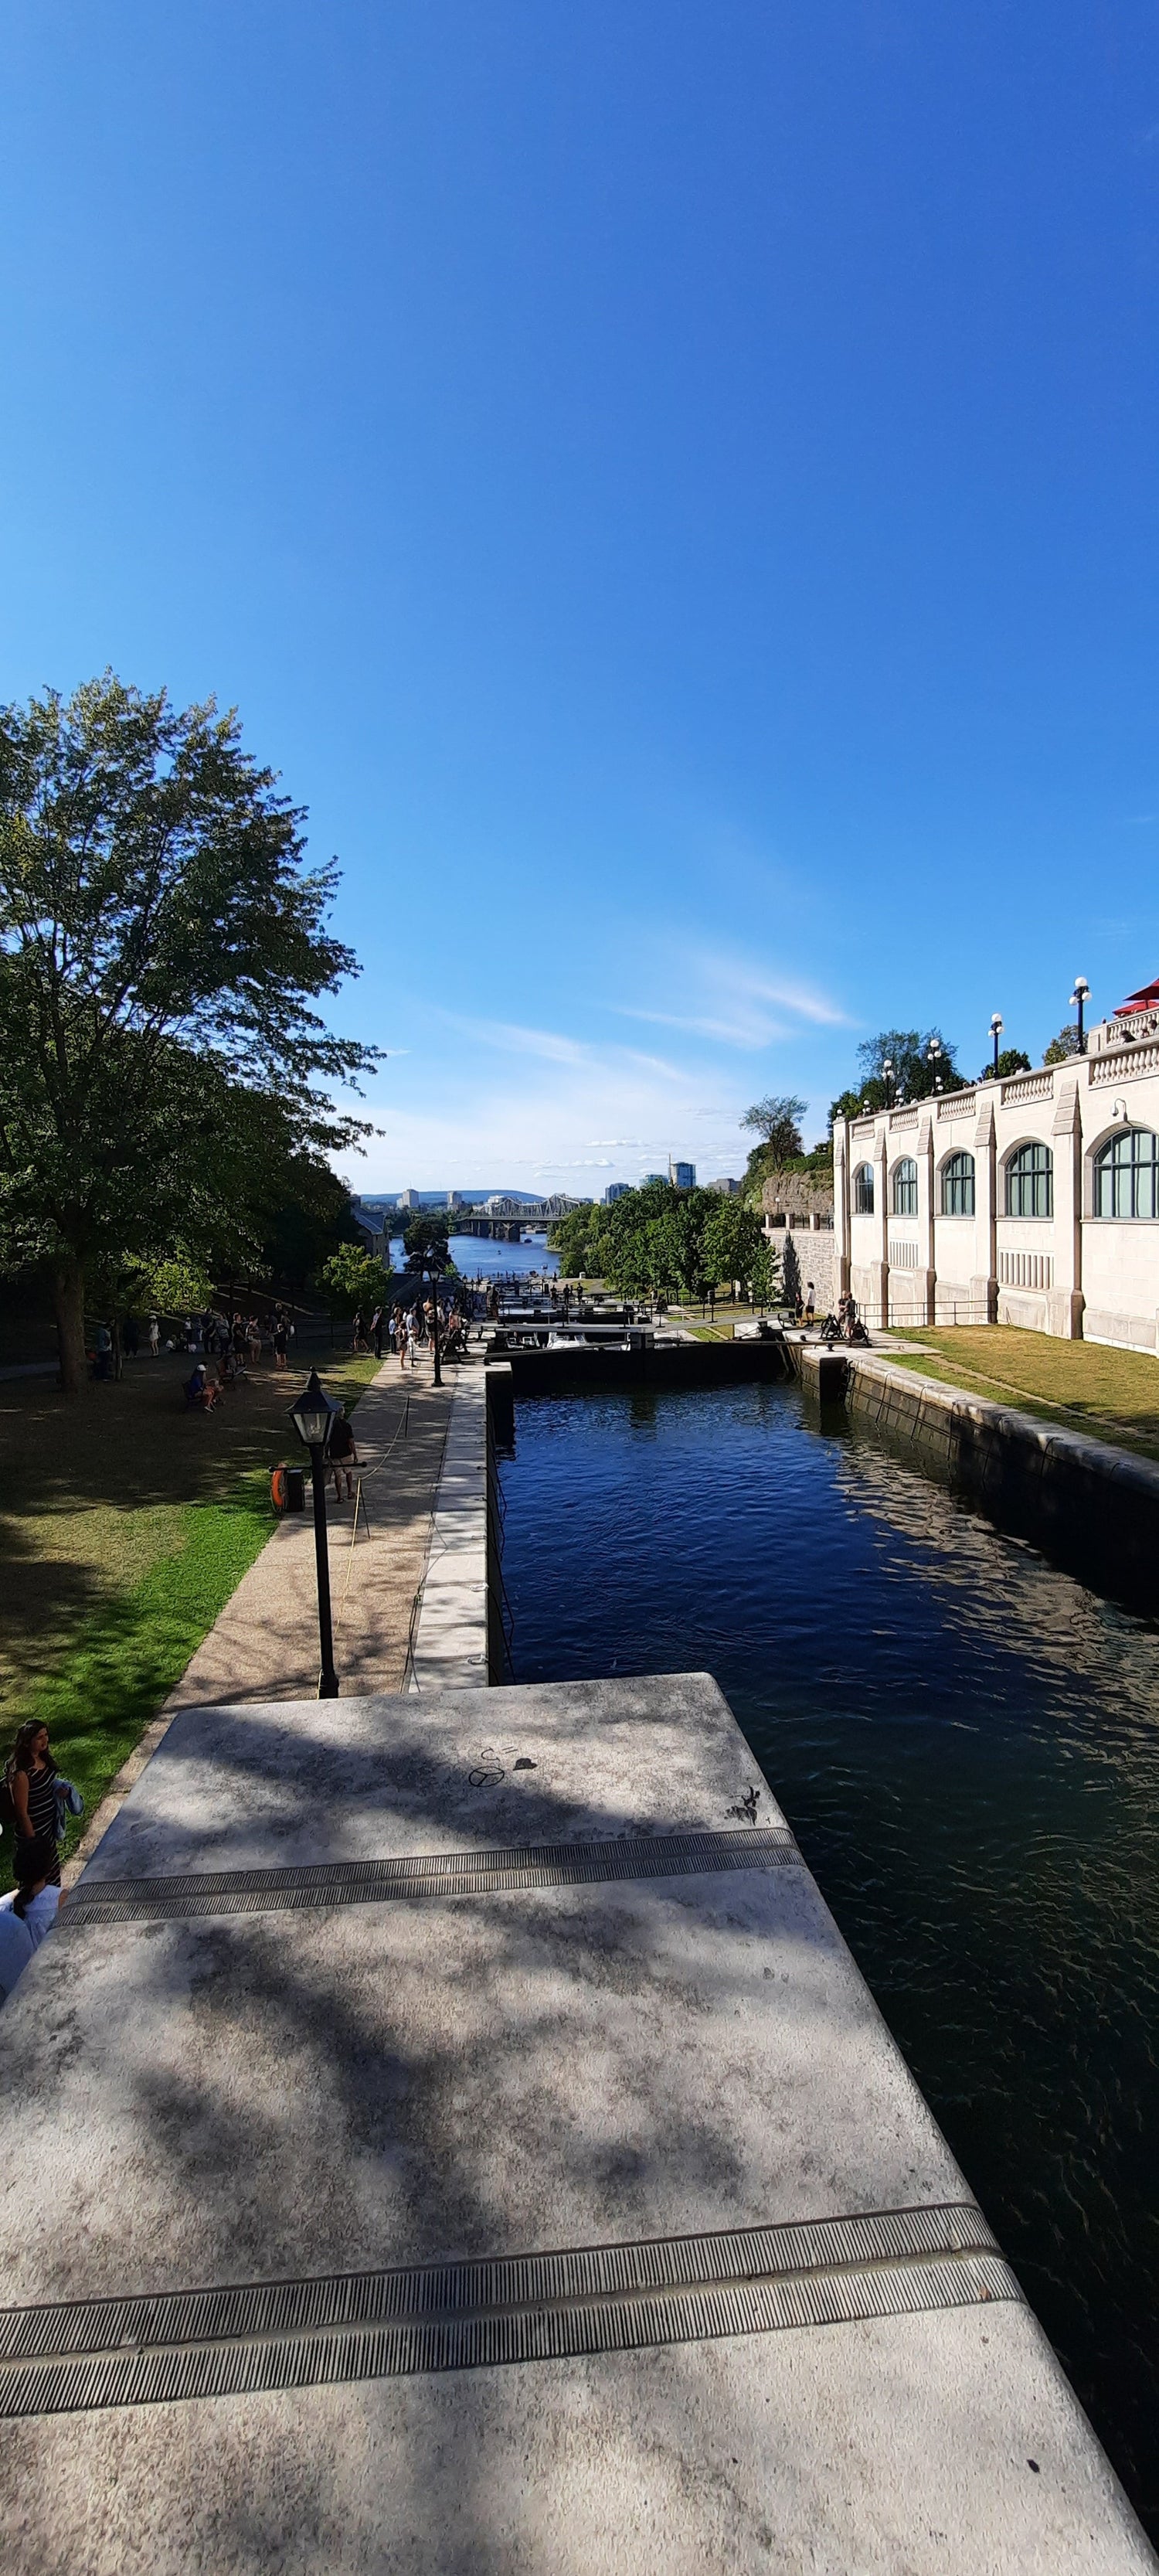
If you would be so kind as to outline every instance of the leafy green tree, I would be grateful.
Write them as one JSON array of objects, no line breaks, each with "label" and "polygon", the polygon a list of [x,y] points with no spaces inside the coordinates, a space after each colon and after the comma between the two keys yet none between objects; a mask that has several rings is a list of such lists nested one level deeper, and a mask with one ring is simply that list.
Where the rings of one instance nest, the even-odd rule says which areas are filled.
[{"label": "leafy green tree", "polygon": [[768,1246],[759,1215],[739,1198],[731,1199],[708,1193],[716,1198],[716,1205],[706,1216],[703,1232],[703,1265],[713,1287],[737,1281],[743,1290],[764,1297],[771,1282]]},{"label": "leafy green tree", "polygon": [[320,1278],[329,1298],[332,1314],[351,1315],[360,1310],[369,1315],[385,1297],[388,1286],[388,1276],[381,1261],[366,1252],[362,1245],[348,1242],[340,1245],[323,1265]]},{"label": "leafy green tree", "polygon": [[1077,1024],[1068,1022],[1059,1032],[1044,1051],[1043,1066],[1052,1066],[1064,1063],[1079,1054]]},{"label": "leafy green tree", "polygon": [[45,1260],[52,1274],[63,1384],[73,1394],[83,1385],[85,1272],[93,1263],[160,1258],[181,1241],[194,1257],[232,1220],[226,1179],[247,1161],[236,1123],[245,1100],[271,1099],[298,1149],[319,1154],[366,1133],[363,1121],[336,1115],[318,1080],[353,1084],[377,1051],[331,1036],[312,1004],[357,970],[354,955],[324,928],[336,870],[304,870],[303,814],[278,793],[276,778],[242,750],[238,720],[210,703],[177,712],[164,692],[144,694],[106,673],[64,701],[57,691],[0,711],[0,1255],[10,1262]]},{"label": "leafy green tree", "polygon": [[424,1275],[434,1279],[452,1268],[446,1217],[436,1212],[413,1216],[404,1231],[403,1241],[408,1260]]},{"label": "leafy green tree", "polygon": [[981,1068],[978,1079],[982,1081],[995,1078],[1006,1080],[1022,1072],[1028,1072],[1032,1069],[1029,1056],[1019,1049],[1007,1048],[999,1052],[996,1068],[992,1059]]},{"label": "leafy green tree", "polygon": [[779,1096],[767,1095],[747,1110],[740,1122],[742,1128],[755,1132],[773,1162],[780,1168],[804,1153],[800,1124],[807,1107],[805,1099],[792,1095]]},{"label": "leafy green tree", "polygon": [[567,1278],[605,1277],[605,1229],[613,1211],[592,1205],[583,1205],[570,1211],[549,1227],[549,1242],[559,1257],[561,1274]]},{"label": "leafy green tree", "polygon": [[840,1119],[878,1111],[904,1099],[911,1102],[931,1096],[935,1090],[950,1091],[965,1087],[965,1080],[956,1063],[956,1050],[937,1028],[926,1030],[886,1030],[863,1042],[856,1051],[862,1077],[857,1088],[844,1091],[831,1105],[830,1126]]},{"label": "leafy green tree", "polygon": [[144,1266],[135,1280],[135,1301],[141,1308],[174,1315],[200,1313],[211,1304],[214,1293],[213,1283],[202,1265],[185,1254],[177,1252],[164,1259]]}]

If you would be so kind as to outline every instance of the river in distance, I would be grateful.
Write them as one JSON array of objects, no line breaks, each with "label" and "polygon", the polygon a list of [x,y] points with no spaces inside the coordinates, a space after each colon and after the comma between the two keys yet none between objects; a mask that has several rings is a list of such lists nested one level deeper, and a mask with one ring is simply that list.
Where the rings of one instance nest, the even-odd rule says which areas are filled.
[{"label": "river in distance", "polygon": [[[457,1270],[466,1278],[521,1278],[533,1275],[554,1276],[558,1273],[558,1254],[548,1250],[545,1236],[532,1237],[517,1243],[472,1236],[452,1234],[449,1239],[450,1256]],[[404,1248],[400,1238],[390,1241],[389,1258],[392,1269],[401,1275],[407,1265]]]},{"label": "river in distance", "polygon": [[513,1454],[502,1461],[503,1565],[515,1681],[707,1668],[719,1680],[909,2063],[1153,2537],[1159,2537],[1159,2067],[1159,1630],[1086,1589],[857,1428],[822,1434],[797,1388],[753,1384],[721,1390],[520,1400]]}]

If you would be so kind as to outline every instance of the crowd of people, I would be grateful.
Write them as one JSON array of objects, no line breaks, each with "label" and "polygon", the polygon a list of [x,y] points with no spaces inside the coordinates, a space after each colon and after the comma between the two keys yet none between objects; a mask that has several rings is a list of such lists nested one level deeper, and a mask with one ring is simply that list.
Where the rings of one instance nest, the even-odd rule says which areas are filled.
[{"label": "crowd of people", "polygon": [[[415,1297],[407,1308],[398,1303],[388,1310],[384,1304],[375,1308],[368,1321],[359,1310],[353,1320],[353,1349],[357,1353],[373,1349],[376,1358],[383,1359],[385,1344],[390,1356],[399,1358],[400,1368],[416,1367],[419,1348],[433,1343],[436,1323],[435,1300],[429,1295],[425,1300]],[[458,1305],[440,1299],[437,1314],[441,1357],[453,1360],[465,1353],[469,1320]]]},{"label": "crowd of people", "polygon": [[250,1367],[258,1363],[267,1351],[272,1355],[275,1370],[287,1371],[294,1323],[281,1305],[262,1318],[236,1311],[232,1319],[215,1313],[186,1322],[186,1331],[194,1336],[183,1345],[196,1354],[203,1346],[206,1357],[197,1357],[184,1391],[187,1403],[212,1411],[230,1389],[247,1381]]}]

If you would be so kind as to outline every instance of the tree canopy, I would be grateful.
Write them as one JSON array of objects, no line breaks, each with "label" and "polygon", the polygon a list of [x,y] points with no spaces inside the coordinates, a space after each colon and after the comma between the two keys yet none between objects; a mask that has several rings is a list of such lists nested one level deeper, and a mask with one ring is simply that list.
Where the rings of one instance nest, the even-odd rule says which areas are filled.
[{"label": "tree canopy", "polygon": [[1066,1062],[1079,1053],[1077,1025],[1073,1022],[1064,1025],[1045,1050],[1043,1060],[1044,1066],[1053,1066]]},{"label": "tree canopy", "polygon": [[332,1314],[347,1316],[363,1309],[367,1319],[386,1297],[390,1282],[382,1261],[368,1253],[362,1243],[347,1242],[340,1245],[322,1267],[321,1278],[330,1301]]},{"label": "tree canopy", "polygon": [[770,1254],[757,1213],[740,1199],[704,1189],[678,1190],[662,1179],[630,1192],[609,1207],[584,1207],[573,1211],[552,1228],[552,1242],[566,1276],[602,1278],[608,1286],[629,1297],[650,1297],[662,1292],[701,1297],[735,1279],[758,1295],[767,1295],[771,1282]]},{"label": "tree canopy", "polygon": [[783,1166],[804,1153],[800,1122],[806,1113],[807,1101],[795,1095],[767,1095],[747,1109],[740,1122],[742,1128],[755,1132],[768,1152],[771,1160]]},{"label": "tree canopy", "polygon": [[58,691],[0,710],[0,1259],[47,1261],[53,1274],[63,1381],[74,1392],[83,1378],[85,1276],[94,1265],[164,1258],[178,1243],[195,1260],[224,1235],[260,1241],[261,1155],[275,1135],[280,1155],[317,1157],[364,1134],[366,1123],[334,1112],[325,1084],[355,1086],[377,1051],[331,1034],[313,1004],[357,971],[355,957],[324,926],[337,871],[305,868],[304,814],[279,793],[275,776],[243,751],[237,717],[208,704],[177,711],[164,691],[146,694],[105,673],[64,700]]},{"label": "tree canopy", "polygon": [[955,1046],[936,1027],[926,1030],[885,1030],[860,1044],[856,1053],[862,1076],[857,1087],[845,1090],[831,1105],[830,1122],[878,1110],[905,1101],[911,1102],[931,1096],[936,1090],[949,1091],[965,1087],[966,1079],[957,1067]]},{"label": "tree canopy", "polygon": [[1032,1070],[1030,1059],[1021,1049],[1008,1048],[999,1051],[996,1068],[992,1059],[981,1067],[978,1079],[982,1081],[995,1078],[1002,1080],[1010,1079],[1019,1073]]}]

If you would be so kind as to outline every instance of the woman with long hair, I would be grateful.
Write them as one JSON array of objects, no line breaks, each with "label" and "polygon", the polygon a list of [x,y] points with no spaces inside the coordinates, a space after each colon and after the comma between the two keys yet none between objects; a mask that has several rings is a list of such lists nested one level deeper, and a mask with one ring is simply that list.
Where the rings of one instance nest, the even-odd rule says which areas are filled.
[{"label": "woman with long hair", "polygon": [[60,1867],[58,1845],[58,1813],[55,1786],[59,1771],[50,1751],[48,1727],[42,1721],[33,1719],[20,1726],[4,1775],[13,1813],[18,1854],[21,1841],[41,1836],[51,1847],[51,1864],[47,1872],[48,1883],[60,1887]]}]

